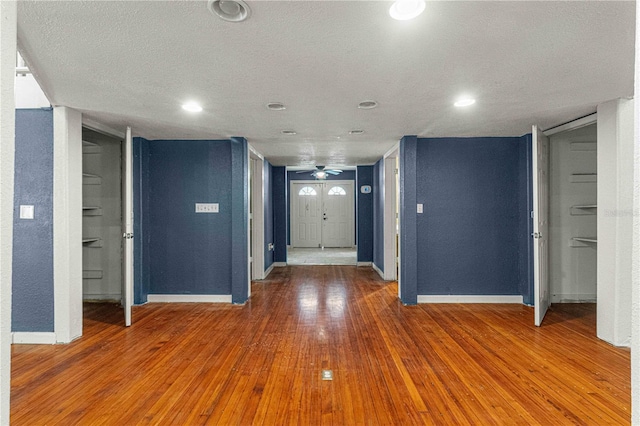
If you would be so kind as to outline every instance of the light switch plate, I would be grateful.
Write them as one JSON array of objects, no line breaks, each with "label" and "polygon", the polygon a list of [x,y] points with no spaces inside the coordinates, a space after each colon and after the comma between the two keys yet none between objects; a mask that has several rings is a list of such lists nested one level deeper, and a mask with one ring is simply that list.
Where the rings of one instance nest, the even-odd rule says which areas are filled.
[{"label": "light switch plate", "polygon": [[198,213],[218,213],[219,211],[219,203],[196,203],[195,206],[195,212]]},{"label": "light switch plate", "polygon": [[423,212],[423,205],[422,203],[418,203],[417,206],[417,213],[422,214]]},{"label": "light switch plate", "polygon": [[34,205],[20,205],[20,219],[34,219]]}]

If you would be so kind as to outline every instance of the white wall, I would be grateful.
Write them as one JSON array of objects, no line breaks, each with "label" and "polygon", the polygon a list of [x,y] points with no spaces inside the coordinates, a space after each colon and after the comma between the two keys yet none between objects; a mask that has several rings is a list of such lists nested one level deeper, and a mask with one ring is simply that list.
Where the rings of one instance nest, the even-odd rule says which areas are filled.
[{"label": "white wall", "polygon": [[49,107],[50,103],[34,77],[30,73],[25,75],[19,75],[15,77],[15,108],[38,108]]},{"label": "white wall", "polygon": [[[634,153],[633,157],[635,166],[633,180],[633,202],[634,210],[632,240],[632,294],[632,331],[631,364],[632,394],[631,402],[632,408],[632,424],[640,425],[640,105],[635,105],[635,123]],[[640,97],[640,8],[636,6],[636,47],[635,70],[635,99],[637,103]]]},{"label": "white wall", "polygon": [[54,107],[54,165],[53,188],[54,195],[53,216],[53,225],[54,245],[53,249],[54,275],[54,329],[58,343],[67,343],[82,335],[82,184],[82,118],[79,112],[67,107]]},{"label": "white wall", "polygon": [[11,313],[13,230],[14,156],[15,146],[15,123],[14,84],[16,48],[17,14],[16,2],[0,1],[0,424],[5,425],[9,424],[10,402],[11,352]]},{"label": "white wall", "polygon": [[633,207],[633,182],[634,164],[633,160],[634,100],[618,99],[598,105],[598,207],[597,224],[598,232],[597,281],[597,334],[599,338],[618,346],[629,346],[631,341],[631,283]]}]

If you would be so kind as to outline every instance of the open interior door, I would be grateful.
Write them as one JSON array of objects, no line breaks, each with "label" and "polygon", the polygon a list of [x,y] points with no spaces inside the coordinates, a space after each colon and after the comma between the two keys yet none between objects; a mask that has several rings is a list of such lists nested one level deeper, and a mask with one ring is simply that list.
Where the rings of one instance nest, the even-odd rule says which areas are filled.
[{"label": "open interior door", "polygon": [[532,131],[533,209],[533,217],[534,277],[534,295],[535,325],[540,326],[550,304],[550,295],[548,265],[548,216],[549,184],[548,176],[549,166],[549,140],[535,124]]},{"label": "open interior door", "polygon": [[124,192],[123,212],[124,244],[123,271],[124,277],[123,281],[122,304],[124,308],[125,318],[125,325],[130,326],[132,322],[133,284],[133,170],[132,139],[131,128],[127,127],[124,145]]}]

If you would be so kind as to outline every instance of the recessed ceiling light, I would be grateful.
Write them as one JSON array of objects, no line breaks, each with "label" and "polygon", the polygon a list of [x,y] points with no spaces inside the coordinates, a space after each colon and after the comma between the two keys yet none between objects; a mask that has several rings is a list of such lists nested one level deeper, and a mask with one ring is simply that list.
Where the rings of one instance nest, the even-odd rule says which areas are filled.
[{"label": "recessed ceiling light", "polygon": [[286,108],[284,104],[279,102],[271,102],[267,104],[267,108],[271,110],[278,111],[285,110]]},{"label": "recessed ceiling light", "polygon": [[459,107],[464,107],[472,105],[476,102],[475,99],[469,98],[464,98],[460,99],[454,103],[454,106]]},{"label": "recessed ceiling light", "polygon": [[424,11],[426,6],[424,0],[396,0],[390,8],[389,13],[391,17],[397,20],[409,20],[417,17]]},{"label": "recessed ceiling light", "polygon": [[296,131],[292,130],[282,130],[282,134],[289,135],[296,135],[297,133]]},{"label": "recessed ceiling light", "polygon": [[210,12],[222,19],[231,22],[240,22],[246,20],[250,15],[250,9],[244,1],[240,0],[209,0],[207,5]]},{"label": "recessed ceiling light", "polygon": [[359,109],[370,109],[374,108],[378,105],[377,102],[371,100],[367,100],[359,103],[358,106]]},{"label": "recessed ceiling light", "polygon": [[185,110],[189,112],[201,112],[203,109],[200,105],[194,102],[188,102],[184,104],[183,103],[182,108]]},{"label": "recessed ceiling light", "polygon": [[349,131],[349,134],[354,135],[359,135],[364,133],[364,130],[358,129],[353,130]]}]

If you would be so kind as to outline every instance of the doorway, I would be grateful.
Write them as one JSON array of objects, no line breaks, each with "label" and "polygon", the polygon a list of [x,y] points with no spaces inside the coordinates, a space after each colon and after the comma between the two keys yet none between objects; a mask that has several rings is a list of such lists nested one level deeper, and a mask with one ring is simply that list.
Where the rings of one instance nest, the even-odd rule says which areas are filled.
[{"label": "doorway", "polygon": [[327,181],[329,182],[305,181],[291,181],[291,248],[323,248],[354,247],[354,186],[352,181],[340,180]]},{"label": "doorway", "polygon": [[85,128],[82,131],[83,183],[83,215],[82,220],[83,268],[83,300],[97,302],[121,302],[123,294],[122,193],[122,140]]}]

